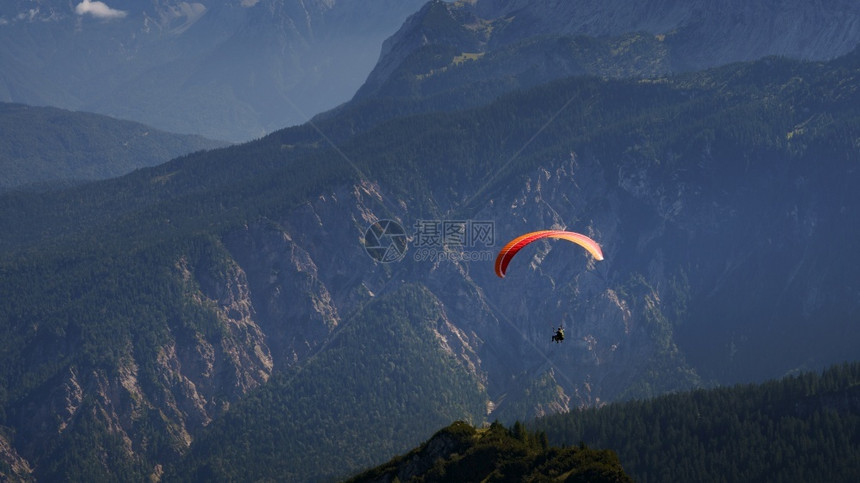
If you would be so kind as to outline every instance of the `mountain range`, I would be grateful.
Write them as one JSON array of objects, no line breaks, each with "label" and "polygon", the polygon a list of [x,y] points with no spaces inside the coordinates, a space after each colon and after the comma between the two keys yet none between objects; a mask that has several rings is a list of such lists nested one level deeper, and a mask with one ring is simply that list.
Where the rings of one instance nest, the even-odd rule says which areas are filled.
[{"label": "mountain range", "polygon": [[[781,55],[810,60],[824,60],[848,53],[860,39],[860,10],[849,0],[822,3],[791,0],[744,2],[576,1],[571,2],[491,0],[459,2],[320,0],[161,0],[145,4],[128,0],[101,1],[13,0],[0,7],[0,101],[94,112],[143,123],[162,130],[236,142],[257,138],[281,128],[306,122],[311,116],[349,100],[360,86],[359,97],[380,89],[392,69],[407,67],[403,58],[420,50],[456,45],[465,56],[492,54],[499,60],[492,69],[506,71],[505,82],[491,87],[488,93],[497,96],[513,82],[534,85],[552,78],[585,73],[614,76],[653,75],[694,70],[771,55]],[[389,91],[395,84],[383,88],[391,96],[416,80]],[[422,85],[439,84],[437,79],[419,80]],[[381,45],[409,15],[399,32]]]},{"label": "mountain range", "polygon": [[[554,20],[537,8],[549,2],[429,2],[385,44],[379,63],[352,101],[307,122],[241,145],[187,155],[116,179],[48,193],[13,193],[0,196],[0,293],[4,347],[0,354],[3,459],[24,479],[339,479],[415,446],[456,418],[474,423],[523,419],[706,386],[766,380],[858,357],[857,210],[860,50],[841,52],[851,26],[819,38],[841,39],[818,51],[829,61],[768,57],[701,70],[651,70],[618,78],[571,65],[618,65],[619,72],[637,73],[638,60],[669,58],[658,47],[673,38],[671,52],[685,52],[680,33],[593,37],[546,30]],[[571,243],[543,242],[516,257],[503,280],[493,274],[493,257],[502,244],[525,231],[555,227],[586,233],[602,245],[606,260],[596,262]],[[567,341],[554,345],[549,338],[558,324],[567,327]],[[778,30],[767,45],[789,45],[790,30]],[[493,40],[475,44],[481,30]],[[543,60],[521,66],[524,57]]]},{"label": "mountain range", "polygon": [[11,0],[0,5],[0,101],[51,106],[80,111],[88,111],[140,122],[165,131],[202,135],[209,138],[237,142],[257,138],[285,126],[303,123],[313,114],[348,100],[377,60],[380,45],[421,2],[417,0],[285,0],[160,0],[149,2],[115,1]]}]

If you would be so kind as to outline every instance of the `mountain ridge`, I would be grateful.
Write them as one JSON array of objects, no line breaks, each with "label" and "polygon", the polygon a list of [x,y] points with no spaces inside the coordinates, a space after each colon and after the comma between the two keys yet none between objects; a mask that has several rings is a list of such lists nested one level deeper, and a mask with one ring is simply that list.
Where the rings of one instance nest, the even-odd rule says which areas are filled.
[{"label": "mountain ridge", "polygon": [[137,169],[158,165],[190,152],[214,149],[228,144],[224,142],[206,139],[198,136],[174,135],[140,124],[88,113],[74,112],[52,108],[0,103],[0,123],[6,136],[0,143],[0,170],[3,174],[0,184],[0,189],[20,188],[29,185],[34,188],[56,184],[97,180],[117,177]]},{"label": "mountain ridge", "polygon": [[[753,60],[772,55],[808,60],[828,60],[848,53],[860,43],[860,10],[855,3],[845,1],[827,8],[793,0],[784,0],[763,5],[731,1],[670,3],[584,0],[567,2],[544,1],[528,2],[489,0],[449,3],[435,0],[428,3],[384,43],[381,59],[355,97],[362,98],[402,85],[403,79],[389,82],[403,66],[414,65],[416,56],[428,65],[435,56],[449,59],[466,54],[479,69],[485,55],[512,55],[517,60],[494,75],[504,81],[514,80],[525,87],[535,84],[528,80],[529,70],[541,69],[541,81],[572,75],[588,74],[615,77],[644,77],[699,70],[735,62]],[[579,43],[578,50],[562,45],[555,46],[555,58],[537,59],[528,44],[544,37],[557,37],[568,43]],[[595,55],[612,58],[605,66],[594,60]],[[547,47],[536,55],[552,56],[552,50]],[[597,53],[587,53],[596,46],[601,46]],[[586,62],[575,62],[584,53]]]},{"label": "mountain ridge", "polygon": [[559,448],[549,447],[544,434],[531,434],[518,424],[509,430],[497,423],[480,429],[472,427],[462,421],[458,421],[440,430],[418,448],[387,463],[346,480],[350,482],[385,482],[407,480],[432,481],[450,480],[465,481],[533,481],[537,480],[562,481],[623,482],[632,481],[625,473],[615,454],[610,451],[590,449],[584,446]]}]

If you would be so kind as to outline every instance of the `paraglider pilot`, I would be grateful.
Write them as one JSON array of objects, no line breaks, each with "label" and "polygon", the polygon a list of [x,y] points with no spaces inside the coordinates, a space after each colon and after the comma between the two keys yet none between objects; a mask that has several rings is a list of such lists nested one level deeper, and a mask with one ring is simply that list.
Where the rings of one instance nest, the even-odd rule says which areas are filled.
[{"label": "paraglider pilot", "polygon": [[558,343],[564,340],[564,332],[562,327],[558,327],[556,333],[552,336],[552,340]]}]

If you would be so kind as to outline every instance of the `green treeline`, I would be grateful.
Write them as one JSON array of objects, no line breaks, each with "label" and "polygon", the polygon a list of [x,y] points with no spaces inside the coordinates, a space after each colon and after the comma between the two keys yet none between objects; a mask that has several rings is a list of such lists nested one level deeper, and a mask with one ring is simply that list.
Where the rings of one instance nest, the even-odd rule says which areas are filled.
[{"label": "green treeline", "polygon": [[551,416],[537,420],[533,425],[535,430],[545,432],[552,444],[573,444],[583,441],[592,446],[611,448],[616,451],[627,472],[638,482],[698,481],[785,481],[824,482],[857,481],[860,476],[860,362],[833,367],[820,373],[809,373],[755,385],[744,385],[669,395],[651,399],[611,404],[604,407]]},{"label": "green treeline", "polygon": [[555,481],[591,483],[612,482],[633,482],[624,471],[615,453],[608,450],[595,450],[582,445],[560,448],[550,446],[545,433],[531,433],[519,421],[509,429],[497,422],[485,428],[477,429],[463,422],[456,422],[437,433],[429,440],[408,454],[399,456],[386,463],[350,479],[349,483],[410,481],[415,482],[514,482],[540,482]]}]

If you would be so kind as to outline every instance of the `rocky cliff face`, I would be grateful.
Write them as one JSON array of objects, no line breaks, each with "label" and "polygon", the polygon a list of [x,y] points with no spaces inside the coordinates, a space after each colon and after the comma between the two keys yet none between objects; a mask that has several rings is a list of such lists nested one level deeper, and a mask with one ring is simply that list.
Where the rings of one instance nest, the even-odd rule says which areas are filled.
[{"label": "rocky cliff face", "polygon": [[[135,338],[117,334],[113,355],[106,357],[116,363],[88,361],[84,358],[75,358],[43,386],[27,392],[25,399],[17,402],[10,420],[15,430],[15,449],[8,445],[3,454],[17,474],[27,476],[36,465],[39,477],[52,478],[52,468],[68,456],[68,451],[111,451],[111,461],[104,464],[109,472],[125,466],[143,466],[142,472],[158,476],[162,463],[182,453],[193,440],[193,434],[208,424],[249,391],[266,382],[273,371],[273,361],[263,332],[257,324],[245,274],[237,264],[227,261],[218,272],[211,263],[203,266],[184,257],[177,260],[172,275],[192,310],[206,315],[213,322],[209,330],[189,326],[180,315],[165,324],[163,336],[156,345],[143,349]],[[74,440],[90,437],[93,431],[102,431],[110,437],[98,448],[74,448]],[[41,345],[41,350],[55,353],[68,353],[69,347]],[[157,321],[143,319],[147,325]]]},{"label": "rocky cliff face", "polygon": [[[544,244],[525,257],[505,280],[496,279],[492,267],[495,250],[509,238],[535,226],[576,229],[601,240],[618,239],[623,221],[612,211],[621,203],[614,189],[604,177],[598,159],[580,159],[572,152],[568,158],[547,164],[527,177],[513,198],[499,198],[474,216],[474,220],[491,220],[495,242],[461,251],[434,246],[431,252],[414,246],[404,259],[393,263],[376,263],[363,248],[364,231],[384,213],[399,222],[416,242],[415,227],[427,222],[447,221],[415,219],[408,202],[391,202],[380,186],[371,183],[340,188],[319,196],[277,220],[264,220],[229,235],[224,244],[247,281],[247,292],[241,292],[248,308],[230,309],[234,303],[218,294],[208,295],[235,318],[253,320],[263,335],[260,345],[274,368],[298,367],[325,344],[327,337],[369,300],[404,283],[418,283],[428,288],[439,300],[446,316],[437,333],[438,344],[487,385],[491,417],[517,418],[525,414],[541,414],[596,404],[619,397],[636,381],[649,380],[646,374],[659,358],[678,352],[663,320],[672,296],[664,291],[669,275],[655,262],[648,284],[627,284],[623,293],[612,268],[615,262],[596,262],[564,245]],[[699,381],[691,369],[685,373],[683,360],[673,360],[682,367],[679,377],[665,390],[693,387]],[[560,347],[548,343],[553,326],[566,325],[569,340]],[[607,260],[616,257],[620,247],[607,245]]]},{"label": "rocky cliff face", "polygon": [[0,476],[8,481],[33,481],[32,476],[32,469],[27,461],[20,456],[8,439],[5,436],[0,438],[0,458],[2,458],[3,470],[0,470]]},{"label": "rocky cliff face", "polygon": [[[715,65],[736,60],[750,60],[768,55],[776,55],[812,59],[829,59],[853,50],[859,34],[857,19],[859,11],[856,3],[848,1],[826,2],[801,2],[794,0],[770,0],[751,2],[736,0],[674,2],[611,0],[540,1],[478,0],[472,7],[476,14],[484,18],[511,18],[511,31],[502,37],[507,41],[548,32],[600,37],[640,31],[669,37],[680,33],[698,49],[713,49],[699,60]],[[714,56],[715,52],[722,52],[728,57]]]},{"label": "rocky cliff face", "polygon": [[674,2],[612,0],[608,1],[578,0],[568,2],[544,1],[479,0],[472,6],[477,16],[494,19],[503,18],[510,20],[508,31],[500,35],[500,41],[508,42],[548,32],[570,35],[585,35],[595,37],[617,36],[629,32],[644,32],[664,36],[683,50],[688,51],[694,61],[689,67],[702,68],[737,61],[757,59],[769,55],[778,55],[806,59],[830,59],[849,52],[857,45],[860,34],[858,19],[860,12],[856,3],[846,0],[834,2],[801,2],[794,0],[774,0],[747,2],[737,0]]}]

